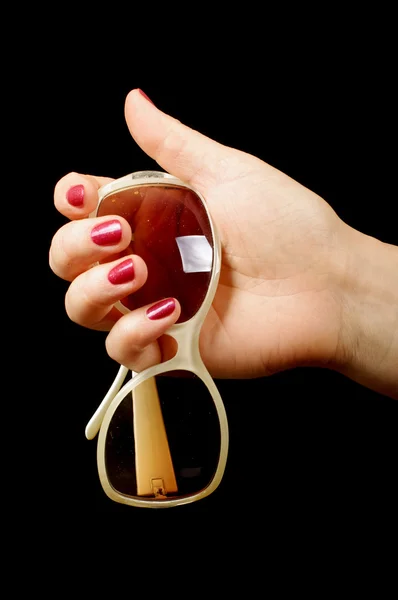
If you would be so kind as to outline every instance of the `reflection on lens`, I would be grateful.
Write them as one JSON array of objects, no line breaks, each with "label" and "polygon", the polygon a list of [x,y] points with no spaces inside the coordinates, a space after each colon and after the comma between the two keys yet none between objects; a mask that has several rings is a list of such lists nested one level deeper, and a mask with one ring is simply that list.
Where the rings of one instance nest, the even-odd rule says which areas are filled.
[{"label": "reflection on lens", "polygon": [[105,460],[107,476],[112,487],[120,494],[147,500],[167,500],[198,493],[209,485],[217,469],[220,452],[220,425],[215,405],[205,384],[197,377],[185,371],[146,380],[126,396],[116,410],[109,424],[105,447]]},{"label": "reflection on lens", "polygon": [[123,300],[123,304],[131,310],[157,301],[163,298],[176,297],[183,308],[178,322],[184,322],[196,314],[203,302],[209,286],[213,261],[214,246],[209,219],[202,201],[196,193],[189,189],[175,185],[161,185],[151,184],[138,186],[111,193],[103,198],[97,212],[98,216],[119,214],[129,222],[133,233],[131,244],[124,254],[134,253],[140,255],[148,266],[148,279],[143,287]]}]

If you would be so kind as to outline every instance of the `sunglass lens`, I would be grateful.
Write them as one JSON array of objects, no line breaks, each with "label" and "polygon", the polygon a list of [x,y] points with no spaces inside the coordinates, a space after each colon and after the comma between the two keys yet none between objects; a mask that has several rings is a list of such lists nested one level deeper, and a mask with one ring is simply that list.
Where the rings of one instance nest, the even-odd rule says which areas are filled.
[{"label": "sunglass lens", "polygon": [[200,197],[190,189],[174,185],[158,185],[150,184],[137,186],[112,193],[104,197],[97,211],[98,216],[119,214],[128,221],[132,229],[132,242],[124,254],[134,253],[140,255],[148,266],[148,279],[142,288],[123,300],[123,304],[131,310],[157,301],[167,297],[176,297],[183,308],[178,322],[184,322],[196,314],[203,302],[209,286],[213,262],[214,244],[210,224],[206,210]]}]

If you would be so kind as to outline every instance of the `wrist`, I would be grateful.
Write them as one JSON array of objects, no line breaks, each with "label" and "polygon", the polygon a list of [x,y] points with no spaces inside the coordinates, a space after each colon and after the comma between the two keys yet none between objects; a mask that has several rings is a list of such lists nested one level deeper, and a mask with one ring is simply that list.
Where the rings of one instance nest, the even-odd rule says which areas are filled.
[{"label": "wrist", "polygon": [[398,399],[398,247],[380,241],[346,226],[344,233],[346,237],[346,265],[340,287],[341,309],[341,338],[337,370],[363,385],[377,392]]}]

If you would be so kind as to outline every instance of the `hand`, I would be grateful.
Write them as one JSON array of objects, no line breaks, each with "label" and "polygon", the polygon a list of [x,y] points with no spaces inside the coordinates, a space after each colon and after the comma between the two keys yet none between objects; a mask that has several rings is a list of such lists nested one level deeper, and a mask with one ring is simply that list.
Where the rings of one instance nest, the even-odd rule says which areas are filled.
[{"label": "hand", "polygon": [[[125,115],[128,128],[136,143],[165,170],[189,183],[204,196],[220,233],[223,251],[220,283],[211,309],[201,330],[200,345],[203,361],[214,377],[255,377],[302,365],[317,365],[344,370],[352,360],[353,327],[348,327],[352,295],[347,290],[347,278],[352,276],[351,250],[359,235],[344,223],[324,200],[289,177],[254,156],[222,145],[185,126],[159,110],[136,89],[126,97]],[[109,330],[106,343],[108,353],[116,361],[135,371],[139,371],[167,357],[168,348],[162,344],[162,336],[180,315],[178,302],[173,314],[156,321],[148,320],[143,307],[123,316],[112,306],[116,301],[140,288],[147,278],[147,265],[138,256],[133,256],[135,279],[119,285],[112,285],[107,278],[108,271],[119,263],[131,237],[129,225],[123,218],[114,216],[121,223],[121,237],[116,243],[104,246],[95,244],[90,236],[92,229],[110,218],[86,219],[96,206],[98,188],[111,179],[70,173],[58,182],[55,189],[55,205],[60,212],[71,220],[54,235],[50,251],[50,264],[55,273],[71,283],[66,295],[66,310],[71,319],[85,327]],[[68,189],[84,185],[84,202],[82,206],[72,206],[67,200]],[[107,263],[90,268],[99,259]],[[354,369],[349,375],[358,378]]]}]

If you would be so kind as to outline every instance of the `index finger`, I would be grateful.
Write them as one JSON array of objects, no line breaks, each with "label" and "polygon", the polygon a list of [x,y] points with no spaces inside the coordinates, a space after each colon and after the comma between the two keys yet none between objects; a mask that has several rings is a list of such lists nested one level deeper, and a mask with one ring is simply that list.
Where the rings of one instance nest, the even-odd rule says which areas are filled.
[{"label": "index finger", "polygon": [[54,203],[57,210],[63,215],[71,220],[83,219],[90,215],[96,209],[98,201],[98,189],[102,186],[113,181],[113,178],[105,177],[101,177],[71,172],[60,179],[55,186],[54,191]]}]

